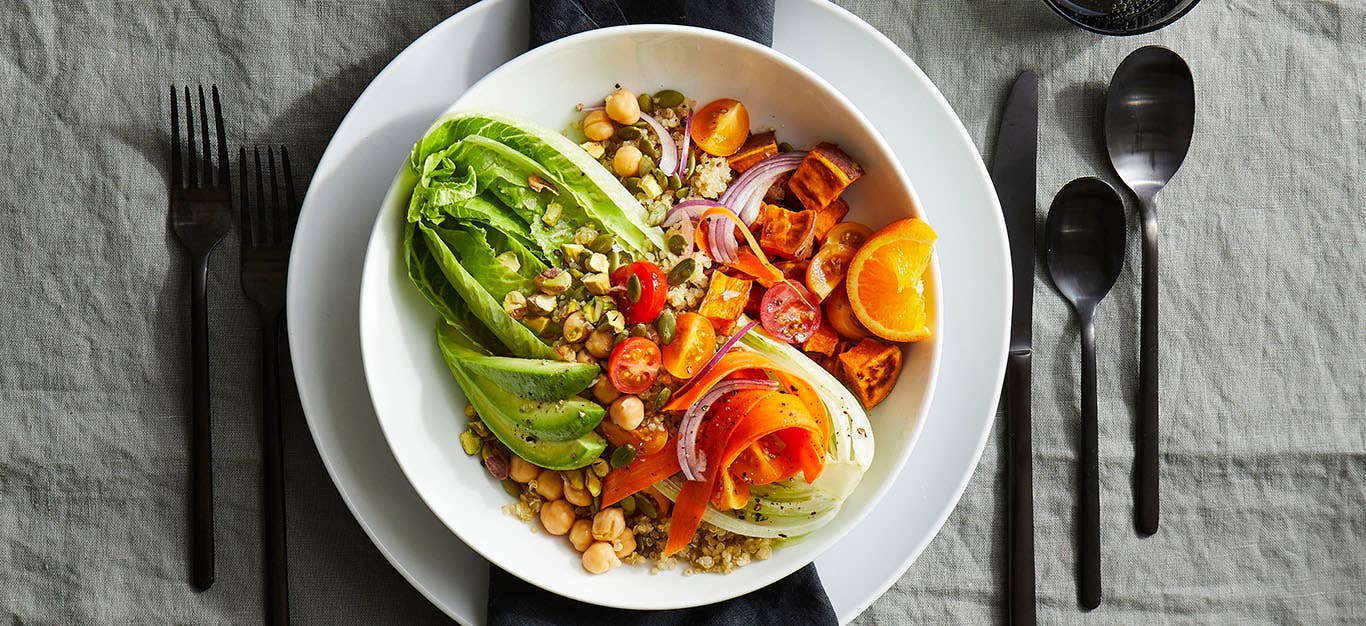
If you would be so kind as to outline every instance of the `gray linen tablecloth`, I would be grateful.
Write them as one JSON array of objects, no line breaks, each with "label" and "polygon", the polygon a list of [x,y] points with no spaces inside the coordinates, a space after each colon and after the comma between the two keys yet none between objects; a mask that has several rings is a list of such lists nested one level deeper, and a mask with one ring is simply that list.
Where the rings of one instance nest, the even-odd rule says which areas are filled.
[{"label": "gray linen tablecloth", "polygon": [[[1131,422],[1137,365],[1137,247],[1098,319],[1106,601],[1093,615],[1078,611],[1073,580],[1074,441],[1079,362],[1077,325],[1044,278],[1036,289],[1034,384],[1039,604],[1044,621],[1359,622],[1366,620],[1366,199],[1362,178],[1366,157],[1366,7],[1358,0],[1209,0],[1171,29],[1130,39],[1105,39],[1067,27],[1036,0],[862,1],[847,6],[897,41],[937,83],[988,154],[1007,86],[1020,68],[1037,68],[1041,87],[1040,220],[1053,192],[1074,177],[1096,173],[1113,181],[1098,131],[1102,90],[1124,54],[1141,44],[1162,43],[1186,55],[1198,80],[1198,133],[1187,164],[1159,200],[1162,225],[1163,526],[1158,536],[1140,540],[1131,530]],[[215,588],[198,596],[187,588],[187,261],[165,225],[166,89],[173,82],[215,81],[225,90],[232,135],[242,142],[286,143],[307,177],[341,117],[373,75],[413,39],[460,7],[452,3],[373,0],[342,2],[152,0],[147,2],[11,0],[0,13],[0,429],[0,618],[16,623],[251,623],[262,616],[259,542],[258,323],[237,286],[236,239],[225,240],[210,269],[219,573]],[[401,578],[372,546],[340,500],[295,408],[287,421],[292,600],[295,619],[307,623],[441,622],[444,618]],[[901,580],[860,619],[861,624],[983,622],[1002,618],[1001,440],[995,434],[967,491],[942,532]]]}]

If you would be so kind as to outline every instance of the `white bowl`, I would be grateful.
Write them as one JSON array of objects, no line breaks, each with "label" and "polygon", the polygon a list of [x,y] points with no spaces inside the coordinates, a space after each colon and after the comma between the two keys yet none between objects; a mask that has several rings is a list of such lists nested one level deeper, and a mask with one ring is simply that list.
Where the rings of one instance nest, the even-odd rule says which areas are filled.
[{"label": "white bowl", "polygon": [[[479,464],[461,451],[457,437],[465,427],[463,395],[445,367],[433,336],[437,314],[407,280],[399,243],[407,201],[414,180],[396,163],[375,166],[400,168],[373,229],[363,268],[360,307],[361,346],[368,385],[385,437],[408,479],[433,512],[465,543],[496,565],[533,584],[565,596],[600,605],[634,609],[669,609],[709,604],[762,588],[812,561],[856,525],[873,508],[911,454],[933,392],[944,328],[937,297],[929,298],[934,339],[906,346],[903,375],[890,397],[869,413],[876,439],[875,461],[833,522],[805,537],[775,550],[773,556],[723,575],[680,575],[683,569],[651,575],[648,567],[623,567],[603,576],[587,575],[566,539],[549,535],[504,513],[510,498]],[[672,87],[702,102],[719,97],[738,97],[750,110],[752,128],[776,128],[780,139],[801,147],[831,140],[864,165],[867,174],[844,194],[851,207],[849,218],[877,227],[902,217],[922,215],[912,185],[887,144],[850,102],[817,75],[769,48],[715,31],[676,26],[626,26],[592,31],[553,42],[513,59],[470,88],[449,110],[500,110],[561,130],[575,118],[574,104],[597,101],[617,83],[640,92]],[[927,293],[938,292],[938,262],[933,263]]]}]

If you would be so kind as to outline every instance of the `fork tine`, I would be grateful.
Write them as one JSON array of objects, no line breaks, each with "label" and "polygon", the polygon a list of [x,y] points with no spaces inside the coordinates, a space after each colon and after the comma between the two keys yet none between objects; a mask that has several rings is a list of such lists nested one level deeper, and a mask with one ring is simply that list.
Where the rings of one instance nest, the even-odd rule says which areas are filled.
[{"label": "fork tine", "polygon": [[260,237],[257,242],[264,243],[270,241],[269,220],[267,216],[268,207],[266,203],[263,183],[262,166],[260,156],[259,147],[253,147],[254,158],[256,201],[256,214],[258,218],[260,233]]},{"label": "fork tine", "polygon": [[200,130],[202,142],[202,157],[201,164],[202,170],[200,174],[202,186],[207,187],[214,187],[214,180],[213,163],[208,126],[208,117],[204,90],[201,84],[198,88]]},{"label": "fork tine", "polygon": [[217,138],[218,148],[218,186],[231,192],[230,171],[230,163],[227,143],[225,137],[225,127],[222,115],[218,89],[214,84],[211,88]]},{"label": "fork tine", "polygon": [[179,104],[175,87],[173,84],[170,88],[171,104],[171,128],[172,132],[171,151],[171,184],[173,189],[181,189],[184,185],[181,169],[181,152],[179,118]]},{"label": "fork tine", "polygon": [[285,216],[286,210],[282,205],[280,185],[278,181],[274,147],[269,147],[267,152],[269,165],[271,204],[271,222],[273,230],[272,245],[277,245],[285,241]]},{"label": "fork tine", "polygon": [[186,176],[186,186],[191,188],[198,187],[198,168],[195,144],[195,136],[196,130],[194,125],[193,110],[193,103],[187,84],[184,88],[184,94],[186,110],[187,151]]},{"label": "fork tine", "polygon": [[254,246],[255,236],[253,230],[253,221],[251,217],[251,210],[249,197],[247,191],[247,157],[245,147],[239,146],[239,186],[238,201],[240,212],[241,243],[242,247]]},{"label": "fork tine", "polygon": [[281,146],[281,154],[285,191],[285,199],[286,205],[284,210],[286,227],[283,240],[287,244],[292,242],[293,231],[297,227],[297,223],[300,207],[296,199],[292,170],[286,146]]}]

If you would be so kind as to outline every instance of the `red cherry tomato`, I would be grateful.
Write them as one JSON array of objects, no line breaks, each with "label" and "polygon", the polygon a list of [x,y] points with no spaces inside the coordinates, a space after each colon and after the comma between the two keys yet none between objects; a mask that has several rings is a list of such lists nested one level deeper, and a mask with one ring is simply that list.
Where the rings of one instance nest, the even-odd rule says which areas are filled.
[{"label": "red cherry tomato", "polygon": [[648,339],[641,337],[632,337],[617,345],[609,357],[608,372],[609,380],[618,391],[629,394],[637,394],[648,390],[656,380],[662,361],[662,355],[659,346]]},{"label": "red cherry tomato", "polygon": [[760,320],[765,330],[779,339],[793,343],[801,343],[810,338],[819,328],[822,322],[821,310],[815,297],[796,281],[789,280],[776,284],[767,289],[760,304]]},{"label": "red cherry tomato", "polygon": [[[668,287],[666,275],[658,266],[647,261],[636,261],[618,268],[611,275],[613,290],[618,309],[622,311],[628,324],[650,323],[659,315],[665,304]],[[637,300],[632,300],[630,285],[632,276],[639,281],[640,286]]]}]

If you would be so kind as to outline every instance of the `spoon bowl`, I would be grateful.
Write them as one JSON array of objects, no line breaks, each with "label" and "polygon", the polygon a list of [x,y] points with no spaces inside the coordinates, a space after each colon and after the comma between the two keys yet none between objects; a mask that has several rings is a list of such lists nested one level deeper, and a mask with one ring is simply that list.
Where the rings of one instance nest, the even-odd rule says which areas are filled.
[{"label": "spoon bowl", "polygon": [[1105,119],[1107,150],[1117,172],[1138,197],[1142,222],[1142,273],[1139,391],[1134,481],[1135,523],[1138,533],[1149,536],[1157,531],[1159,516],[1158,406],[1159,390],[1158,359],[1158,250],[1155,196],[1177,172],[1186,157],[1194,131],[1195,107],[1194,81],[1189,67],[1176,52],[1157,46],[1145,46],[1130,54],[1116,71],[1108,92]]},{"label": "spoon bowl", "polygon": [[1078,589],[1080,603],[1087,609],[1097,608],[1101,597],[1099,515],[1098,436],[1094,311],[1114,284],[1122,270],[1125,247],[1126,228],[1123,202],[1113,187],[1098,178],[1080,178],[1069,183],[1057,194],[1046,223],[1045,252],[1048,271],[1056,287],[1072,304],[1081,322],[1082,382],[1079,454],[1078,561]]}]

